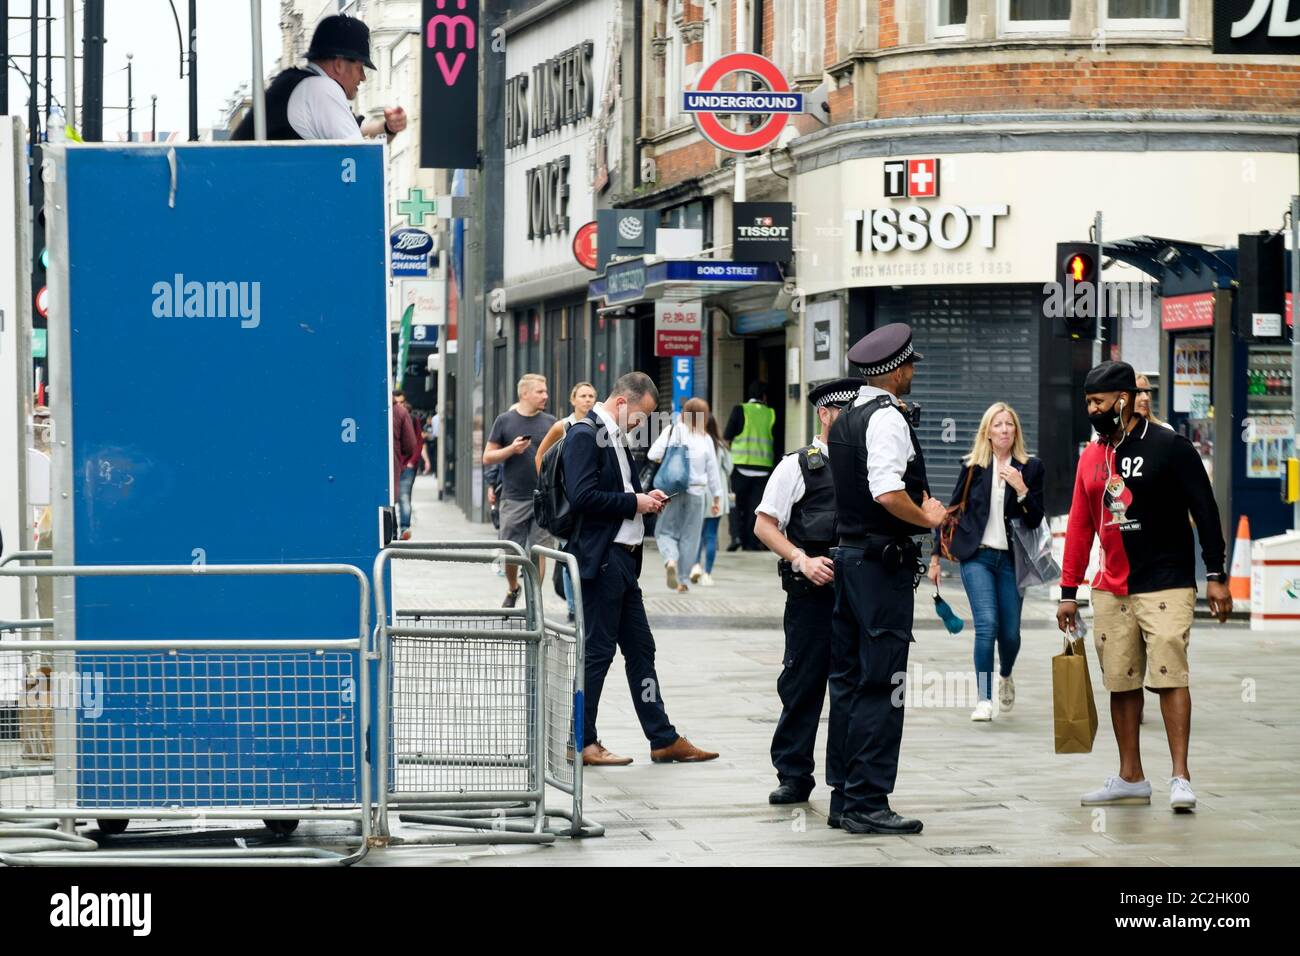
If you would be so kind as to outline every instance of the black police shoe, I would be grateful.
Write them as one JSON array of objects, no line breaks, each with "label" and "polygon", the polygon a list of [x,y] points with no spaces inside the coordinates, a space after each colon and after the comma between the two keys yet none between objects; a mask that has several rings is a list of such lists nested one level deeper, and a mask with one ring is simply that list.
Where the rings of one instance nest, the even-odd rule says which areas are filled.
[{"label": "black police shoe", "polygon": [[840,818],[840,827],[848,832],[858,834],[870,833],[899,835],[920,833],[923,828],[922,821],[915,819],[904,818],[891,810],[885,810],[867,812],[859,811],[845,811]]},{"label": "black police shoe", "polygon": [[783,783],[769,794],[769,804],[793,804],[807,802],[811,789],[792,783]]},{"label": "black police shoe", "polygon": [[842,813],[832,812],[828,814],[827,821],[828,828],[841,829]]}]

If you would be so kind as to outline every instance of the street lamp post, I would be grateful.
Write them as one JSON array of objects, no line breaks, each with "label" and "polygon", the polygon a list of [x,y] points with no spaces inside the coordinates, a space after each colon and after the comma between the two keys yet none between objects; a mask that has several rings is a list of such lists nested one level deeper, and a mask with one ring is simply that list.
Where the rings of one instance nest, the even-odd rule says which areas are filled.
[{"label": "street lamp post", "polygon": [[151,95],[151,135],[150,142],[157,142],[157,128],[156,121],[157,99],[157,94]]},{"label": "street lamp post", "polygon": [[127,79],[128,83],[127,122],[128,126],[127,133],[127,142],[133,141],[133,67],[132,63],[133,53],[127,53]]}]

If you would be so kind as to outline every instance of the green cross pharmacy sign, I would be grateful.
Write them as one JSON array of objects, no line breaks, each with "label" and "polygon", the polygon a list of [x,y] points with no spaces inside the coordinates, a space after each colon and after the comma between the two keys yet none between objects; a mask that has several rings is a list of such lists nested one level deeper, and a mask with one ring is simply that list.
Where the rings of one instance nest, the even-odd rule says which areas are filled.
[{"label": "green cross pharmacy sign", "polygon": [[407,199],[398,201],[397,206],[398,215],[405,215],[412,226],[423,226],[426,216],[437,216],[438,204],[436,199],[425,199],[423,188],[414,187],[408,190]]}]

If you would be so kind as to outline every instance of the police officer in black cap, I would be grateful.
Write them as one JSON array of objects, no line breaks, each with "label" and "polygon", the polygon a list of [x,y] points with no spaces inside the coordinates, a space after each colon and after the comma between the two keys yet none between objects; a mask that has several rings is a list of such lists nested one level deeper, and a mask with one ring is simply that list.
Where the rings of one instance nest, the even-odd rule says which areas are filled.
[{"label": "police officer in black cap", "polygon": [[929,497],[923,457],[916,434],[898,399],[910,392],[914,362],[923,357],[913,349],[911,327],[898,323],[881,327],[860,340],[849,352],[849,361],[861,367],[866,380],[852,406],[842,412],[830,430],[828,443],[838,516],[838,546],[834,559],[835,603],[832,631],[827,777],[832,790],[829,825],[854,833],[919,834],[922,821],[903,818],[890,808],[888,798],[894,787],[903,722],[902,696],[896,693],[905,674],[913,626],[913,592],[923,572],[919,539],[941,524],[947,511],[941,502]]},{"label": "police officer in black cap", "polygon": [[859,379],[841,379],[818,386],[808,394],[822,428],[812,443],[784,457],[772,472],[756,511],[755,536],[780,558],[778,568],[786,600],[784,619],[785,641],[784,667],[776,685],[783,707],[771,745],[771,757],[780,785],[768,797],[773,805],[805,802],[814,786],[814,751],[816,735],[825,698],[830,660],[830,632],[834,601],[832,549],[836,542],[836,506],[827,445],[828,432],[843,407],[858,397]]},{"label": "police officer in black cap", "polygon": [[[361,20],[345,15],[333,15],[320,20],[306,56],[307,69],[289,68],[274,78],[266,92],[266,130],[268,140],[358,140],[385,134],[391,138],[407,127],[407,116],[401,107],[385,108],[383,118],[364,119],[353,115],[349,105],[365,77],[365,68],[376,69],[370,57],[369,28]],[[243,119],[232,136],[232,140],[253,140],[253,116],[251,110]]]}]

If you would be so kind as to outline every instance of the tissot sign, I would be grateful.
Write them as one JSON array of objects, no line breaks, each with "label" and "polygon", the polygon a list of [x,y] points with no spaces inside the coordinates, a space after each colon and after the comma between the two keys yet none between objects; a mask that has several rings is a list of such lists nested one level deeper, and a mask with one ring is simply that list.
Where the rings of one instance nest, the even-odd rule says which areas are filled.
[{"label": "tissot sign", "polygon": [[1000,202],[985,202],[962,206],[950,203],[896,204],[892,200],[923,199],[938,199],[940,192],[940,159],[936,157],[913,158],[883,162],[883,195],[889,203],[878,208],[850,210],[848,217],[853,223],[852,231],[855,251],[860,252],[888,253],[893,251],[918,252],[932,246],[945,250],[958,250],[970,242],[990,251],[996,247],[998,219],[1009,215],[1009,204]]},{"label": "tissot sign", "polygon": [[1252,55],[1300,55],[1300,0],[1214,0],[1214,52],[1221,54]]},{"label": "tissot sign", "polygon": [[765,262],[788,262],[792,256],[792,205],[788,203],[765,203],[735,203],[733,207],[733,258],[740,261]]}]

